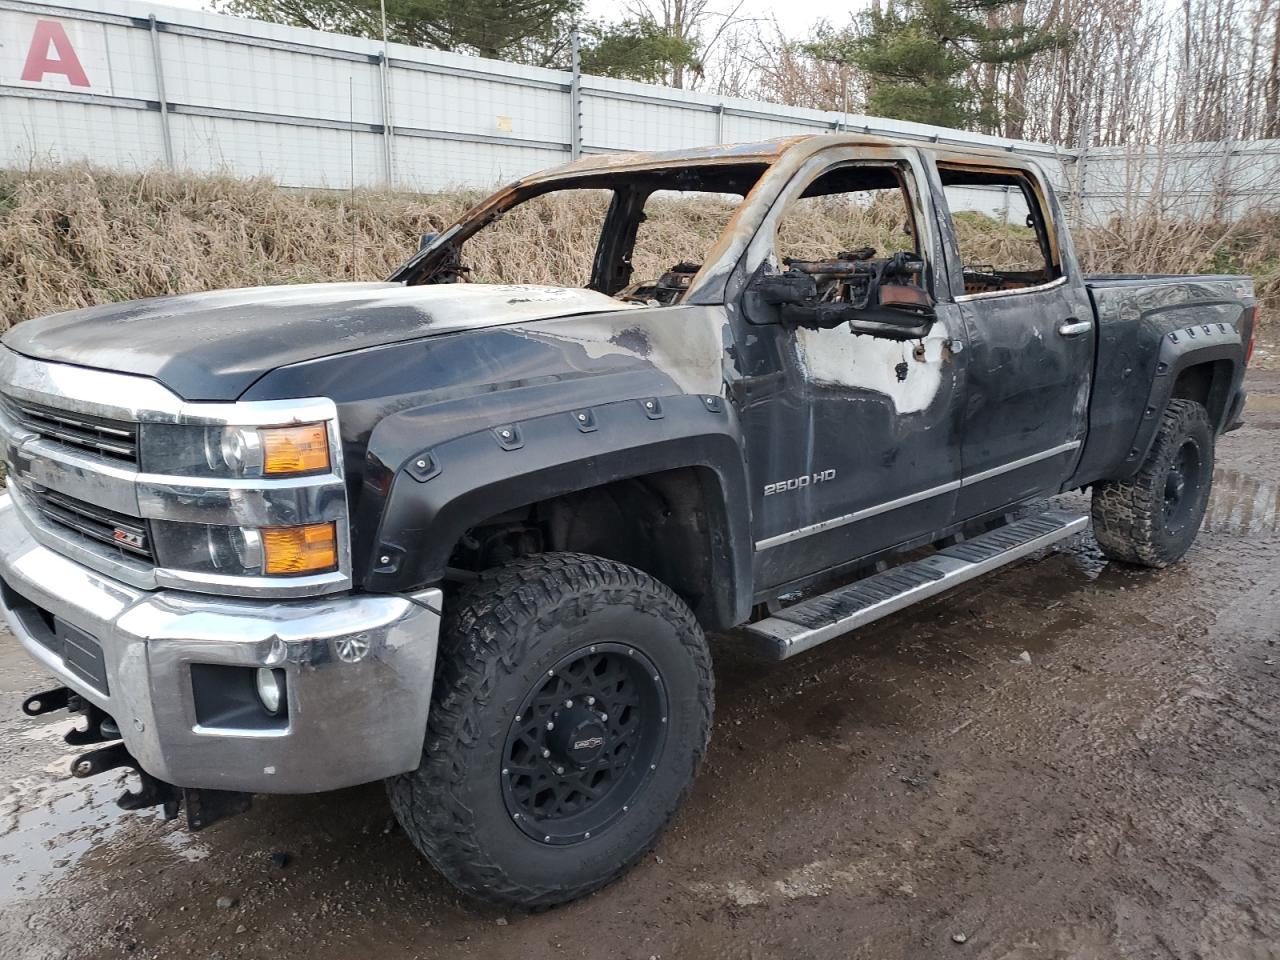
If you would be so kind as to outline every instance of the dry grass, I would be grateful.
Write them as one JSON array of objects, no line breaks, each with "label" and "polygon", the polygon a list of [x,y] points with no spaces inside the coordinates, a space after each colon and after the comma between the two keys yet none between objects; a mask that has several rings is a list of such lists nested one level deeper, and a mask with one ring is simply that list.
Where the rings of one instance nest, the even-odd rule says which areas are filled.
[{"label": "dry grass", "polygon": [[[445,226],[480,197],[465,192],[430,195],[359,192],[355,195],[285,191],[267,181],[163,174],[114,174],[78,166],[33,172],[0,171],[0,330],[31,316],[97,303],[224,287],[346,279],[382,279],[415,248],[418,235]],[[1280,214],[1258,214],[1231,225],[1148,219],[1079,231],[1077,243],[1088,270],[1114,272],[1236,272],[1252,274],[1269,313],[1280,307]],[[594,190],[533,202],[516,209],[466,247],[466,258],[476,280],[579,284],[585,281],[604,208],[604,196]],[[733,208],[720,198],[660,202],[641,230],[636,252],[636,277],[653,277],[679,260],[698,260],[718,234]],[[790,225],[804,249],[828,254],[864,244],[895,250],[906,245],[896,207],[876,203],[854,218],[834,219],[818,203]],[[959,226],[971,259],[999,263],[1025,244],[1022,237],[980,218]]]}]

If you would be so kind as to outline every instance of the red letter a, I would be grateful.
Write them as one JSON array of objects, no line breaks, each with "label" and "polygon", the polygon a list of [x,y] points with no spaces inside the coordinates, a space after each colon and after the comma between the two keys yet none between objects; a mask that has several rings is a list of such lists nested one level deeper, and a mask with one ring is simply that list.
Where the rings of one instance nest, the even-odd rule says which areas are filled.
[{"label": "red letter a", "polygon": [[[90,83],[62,24],[56,21],[37,20],[31,44],[21,77],[23,81],[42,82],[47,74],[63,74],[73,86],[89,87]],[[56,54],[56,59],[49,57],[51,44]]]}]

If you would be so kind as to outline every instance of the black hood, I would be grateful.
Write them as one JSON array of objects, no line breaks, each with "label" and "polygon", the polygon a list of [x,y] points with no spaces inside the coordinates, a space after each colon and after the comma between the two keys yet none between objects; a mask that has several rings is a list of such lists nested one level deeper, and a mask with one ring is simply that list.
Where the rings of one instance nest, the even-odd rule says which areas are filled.
[{"label": "black hood", "polygon": [[15,351],[33,358],[152,377],[186,400],[233,401],[266,373],[291,364],[382,345],[475,328],[626,309],[625,304],[589,290],[519,285],[454,284],[406,287],[396,283],[342,283],[249,288],[174,296],[100,306],[57,314],[19,324],[4,335],[3,343]]}]

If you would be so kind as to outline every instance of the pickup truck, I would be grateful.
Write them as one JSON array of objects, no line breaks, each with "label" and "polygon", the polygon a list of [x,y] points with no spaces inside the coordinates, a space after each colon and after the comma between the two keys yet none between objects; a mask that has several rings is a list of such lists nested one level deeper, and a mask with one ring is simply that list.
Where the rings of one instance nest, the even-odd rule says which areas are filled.
[{"label": "pickup truck", "polygon": [[[1039,167],[1009,152],[850,135],[820,135],[718,148],[591,157],[515,182],[424,242],[388,281],[227,290],[92,307],[15,324],[0,347],[0,438],[9,486],[0,503],[0,590],[11,631],[60,684],[25,700],[28,716],[72,710],[73,776],[133,770],[121,807],[159,806],[197,830],[246,807],[252,795],[321,792],[381,779],[408,839],[459,889],[491,901],[537,907],[580,897],[623,873],[652,847],[688,792],[710,739],[714,678],[706,632],[781,660],[1074,535],[1089,526],[1108,559],[1156,568],[1178,561],[1193,543],[1210,493],[1216,436],[1240,424],[1256,309],[1250,278],[1083,275],[1060,206]],[[576,287],[482,283],[473,264],[506,215],[555,231],[547,204],[569,197],[595,204],[601,226]],[[681,210],[719,211],[718,237],[692,255],[665,225]],[[1053,506],[1055,494],[1089,489],[1092,516]],[[529,265],[546,252],[532,233],[520,253]]]}]

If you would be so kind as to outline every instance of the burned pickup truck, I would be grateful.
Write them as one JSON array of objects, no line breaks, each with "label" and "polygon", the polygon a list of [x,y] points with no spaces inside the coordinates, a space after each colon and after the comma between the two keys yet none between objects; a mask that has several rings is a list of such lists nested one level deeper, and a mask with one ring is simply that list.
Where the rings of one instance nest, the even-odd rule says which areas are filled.
[{"label": "burned pickup truck", "polygon": [[[1034,505],[1064,491],[1091,490],[1093,534],[1110,559],[1157,568],[1178,560],[1193,544],[1211,486],[1216,436],[1240,423],[1256,307],[1248,277],[1084,276],[1052,190],[1036,166],[1007,153],[850,136],[817,136],[715,149],[588,158],[511,185],[429,239],[388,281],[232,290],[89,308],[17,324],[0,347],[0,429],[9,490],[0,502],[0,588],[12,632],[61,685],[27,699],[26,713],[78,712],[76,776],[131,766],[140,780],[122,806],[159,805],[198,828],[246,806],[252,794],[318,792],[381,779],[409,840],[461,890],[496,901],[536,906],[576,898],[616,878],[653,845],[689,790],[709,739],[714,701],[707,631],[782,660],[1085,530],[1091,516]],[[574,287],[483,283],[486,241],[523,214],[533,228],[522,250],[532,271],[561,200],[596,210],[601,223]],[[718,220],[701,250],[670,225],[681,209]]]}]

